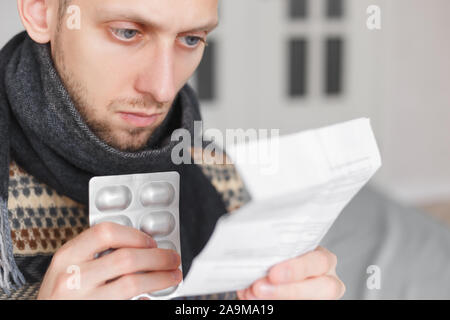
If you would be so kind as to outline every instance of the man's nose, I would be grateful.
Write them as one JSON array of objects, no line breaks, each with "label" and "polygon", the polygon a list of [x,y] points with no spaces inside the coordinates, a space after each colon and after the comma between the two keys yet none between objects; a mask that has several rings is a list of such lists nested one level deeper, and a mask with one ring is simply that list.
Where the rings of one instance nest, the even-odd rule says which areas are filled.
[{"label": "man's nose", "polygon": [[174,54],[169,46],[165,46],[154,50],[151,55],[146,57],[141,69],[137,80],[135,84],[135,89],[142,94],[151,95],[156,103],[167,103],[174,99],[176,92],[174,73]]}]

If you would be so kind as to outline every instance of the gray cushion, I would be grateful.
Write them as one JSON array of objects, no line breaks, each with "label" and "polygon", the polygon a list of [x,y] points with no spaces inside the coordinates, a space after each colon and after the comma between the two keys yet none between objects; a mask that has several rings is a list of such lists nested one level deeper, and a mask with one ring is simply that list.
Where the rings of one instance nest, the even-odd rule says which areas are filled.
[{"label": "gray cushion", "polygon": [[[343,299],[450,299],[450,228],[424,213],[418,210],[400,205],[369,186],[362,189],[343,211],[320,244],[333,252],[338,256],[337,273],[346,285],[347,289]],[[375,275],[367,273],[367,269],[371,264],[380,267],[381,282],[380,289],[369,289],[366,283],[368,278]]]}]

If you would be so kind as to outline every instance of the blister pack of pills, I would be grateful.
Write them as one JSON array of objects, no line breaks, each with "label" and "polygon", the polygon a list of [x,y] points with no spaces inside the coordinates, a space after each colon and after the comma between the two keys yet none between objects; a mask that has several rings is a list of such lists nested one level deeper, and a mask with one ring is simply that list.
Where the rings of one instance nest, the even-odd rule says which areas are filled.
[{"label": "blister pack of pills", "polygon": [[[104,222],[112,222],[127,226],[133,227],[144,232],[149,235],[157,242],[158,248],[171,249],[176,251],[181,256],[179,219],[179,195],[180,177],[177,172],[162,172],[154,173],[93,177],[90,181],[89,186],[89,216],[90,226]],[[154,300],[162,300],[169,299],[175,295],[181,283],[176,286],[135,297],[132,299],[148,298]],[[178,269],[182,270],[181,263]]]}]

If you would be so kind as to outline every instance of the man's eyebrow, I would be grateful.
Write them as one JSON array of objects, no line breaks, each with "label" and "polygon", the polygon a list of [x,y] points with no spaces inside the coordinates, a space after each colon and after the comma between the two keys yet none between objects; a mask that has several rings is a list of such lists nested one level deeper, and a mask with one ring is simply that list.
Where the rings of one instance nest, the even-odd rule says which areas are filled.
[{"label": "man's eyebrow", "polygon": [[214,20],[211,22],[209,22],[204,25],[197,27],[196,27],[193,29],[186,31],[187,32],[192,32],[207,31],[211,31],[215,29],[218,26],[219,22],[218,20]]},{"label": "man's eyebrow", "polygon": [[[106,10],[107,9],[102,9],[97,11],[97,17],[101,20],[122,20],[131,21],[145,26],[149,26],[158,29],[162,29],[159,25],[150,19],[141,15],[138,13],[128,13],[121,11],[121,12]],[[202,25],[193,28],[189,30],[183,31],[183,33],[192,32],[211,31],[217,27],[220,22],[216,19],[209,21]]]}]

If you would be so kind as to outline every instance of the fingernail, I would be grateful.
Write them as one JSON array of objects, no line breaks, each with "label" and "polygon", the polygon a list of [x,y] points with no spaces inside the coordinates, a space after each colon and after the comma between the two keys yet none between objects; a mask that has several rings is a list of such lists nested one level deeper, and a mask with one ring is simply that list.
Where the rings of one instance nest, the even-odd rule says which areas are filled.
[{"label": "fingernail", "polygon": [[155,240],[150,237],[148,237],[147,240],[147,246],[150,247],[157,247],[157,244]]},{"label": "fingernail", "polygon": [[263,296],[269,296],[273,294],[274,292],[274,286],[266,284],[263,284],[259,286],[259,288],[258,292]]},{"label": "fingernail", "polygon": [[180,281],[181,279],[181,272],[178,270],[176,270],[172,272],[172,277],[175,279],[173,280]]},{"label": "fingernail", "polygon": [[173,264],[178,265],[179,263],[179,261],[178,254],[174,252],[172,255]]}]

